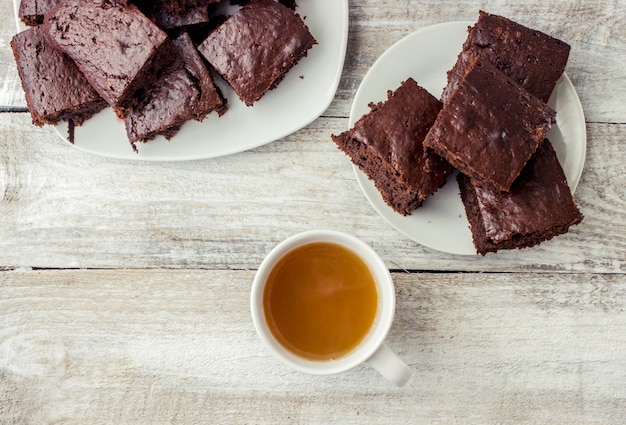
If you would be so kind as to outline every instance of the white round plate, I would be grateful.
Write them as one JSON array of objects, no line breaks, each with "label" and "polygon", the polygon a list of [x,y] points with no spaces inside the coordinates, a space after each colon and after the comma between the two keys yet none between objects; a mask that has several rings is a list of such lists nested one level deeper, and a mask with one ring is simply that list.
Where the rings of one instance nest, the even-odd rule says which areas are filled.
[{"label": "white round plate", "polygon": [[[232,89],[221,80],[215,81],[227,99],[229,110],[220,118],[213,112],[202,122],[190,121],[184,124],[180,131],[168,142],[165,138],[159,137],[144,144],[138,143],[139,154],[133,152],[127,138],[124,125],[109,108],[95,115],[75,130],[74,147],[89,152],[110,157],[139,160],[190,160],[223,156],[255,148],[286,136],[302,128],[317,118],[327,109],[334,97],[341,77],[347,44],[349,15],[348,0],[316,0],[300,2],[296,11],[303,19],[318,42],[298,64],[291,69],[276,88],[268,92],[250,108],[242,103]],[[54,127],[60,136],[69,143],[67,123],[63,123]],[[18,30],[25,28],[17,17],[19,0],[13,0]]]},{"label": "white round plate", "polygon": [[[410,76],[438,99],[447,82],[447,71],[452,68],[467,36],[467,28],[474,22],[448,22],[424,28],[403,38],[386,51],[374,64],[364,78],[355,96],[351,110],[349,124],[350,129],[360,117],[369,111],[368,103],[386,100],[388,90],[394,90]],[[409,216],[402,216],[387,205],[374,185],[357,167],[353,166],[356,177],[365,195],[376,211],[390,224],[401,233],[424,246],[451,254],[466,255],[476,255],[465,211],[461,201],[455,171],[445,186],[429,198]],[[586,146],[586,127],[582,108],[577,94],[569,78],[564,74],[557,84],[548,105],[557,111],[557,123],[548,134],[563,168],[573,193],[580,178],[585,160]]]}]

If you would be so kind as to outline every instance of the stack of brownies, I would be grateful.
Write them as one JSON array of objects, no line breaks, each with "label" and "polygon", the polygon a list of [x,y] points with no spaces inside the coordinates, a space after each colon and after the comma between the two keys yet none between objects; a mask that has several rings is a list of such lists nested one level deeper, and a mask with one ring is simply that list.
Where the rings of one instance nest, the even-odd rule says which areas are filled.
[{"label": "stack of brownies", "polygon": [[333,140],[374,183],[387,204],[399,213],[407,215],[444,184],[454,169],[459,171],[457,179],[477,252],[482,255],[502,249],[529,247],[568,231],[569,227],[580,222],[583,218],[574,202],[563,171],[546,134],[555,122],[556,113],[546,104],[564,70],[571,48],[562,41],[504,18],[481,11],[477,23],[471,28],[455,65],[448,73],[448,82],[439,101],[409,77],[397,90],[388,92],[388,100],[375,105],[346,132],[331,136]]},{"label": "stack of brownies", "polygon": [[202,120],[213,111],[220,115],[227,111],[226,101],[213,81],[212,73],[216,72],[227,82],[246,105],[251,106],[269,90],[275,88],[285,75],[308,51],[317,42],[295,10],[295,2],[287,0],[232,0],[238,7],[229,17],[217,12],[226,0],[21,0],[19,16],[30,28],[13,37],[11,44],[34,125],[55,124],[63,120],[68,121],[71,129],[106,107],[111,107],[120,120],[124,120],[129,141],[136,151],[136,142],[144,142],[160,135],[170,139],[187,120]]}]

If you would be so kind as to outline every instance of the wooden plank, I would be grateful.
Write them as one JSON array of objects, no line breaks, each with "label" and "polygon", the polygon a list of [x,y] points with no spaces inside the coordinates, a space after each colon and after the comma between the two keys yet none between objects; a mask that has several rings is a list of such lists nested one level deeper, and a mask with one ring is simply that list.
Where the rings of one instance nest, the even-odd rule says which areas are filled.
[{"label": "wooden plank", "polygon": [[626,280],[623,275],[555,274],[464,274],[394,273],[398,304],[396,317],[387,342],[415,371],[415,375],[403,389],[394,387],[366,365],[331,377],[314,377],[290,370],[271,357],[254,332],[249,312],[249,292],[253,271],[82,270],[78,271],[1,272],[0,277],[0,372],[0,423],[95,423],[361,423],[421,423],[588,423],[621,424],[626,420],[626,367],[622,359],[626,344]]},{"label": "wooden plank", "polygon": [[457,257],[433,251],[405,238],[387,224],[370,206],[357,184],[349,161],[330,140],[330,133],[343,131],[345,119],[322,118],[296,134],[253,151],[219,159],[177,163],[148,163],[113,160],[83,153],[62,142],[51,130],[34,128],[27,114],[2,114],[0,119],[0,214],[3,224],[0,228],[0,265],[51,268],[149,268],[156,267],[228,269],[254,269],[274,244],[295,233],[316,227],[341,230],[354,234],[373,246],[393,269],[506,271],[545,270],[623,273],[626,269],[626,176],[623,172],[624,144],[624,125],[589,124],[589,143],[586,165],[576,198],[586,219],[567,234],[529,250],[499,253],[485,257]]}]

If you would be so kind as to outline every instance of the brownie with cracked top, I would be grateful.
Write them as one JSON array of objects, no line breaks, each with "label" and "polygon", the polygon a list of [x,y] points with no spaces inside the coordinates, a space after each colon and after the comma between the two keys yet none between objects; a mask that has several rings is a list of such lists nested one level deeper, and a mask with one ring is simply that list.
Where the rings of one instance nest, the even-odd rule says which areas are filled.
[{"label": "brownie with cracked top", "polygon": [[478,56],[487,60],[518,83],[532,94],[545,102],[549,100],[557,82],[563,73],[569,56],[570,47],[567,43],[541,32],[524,26],[501,16],[495,15],[480,11],[478,20],[474,26],[469,29],[467,38],[453,68],[448,73],[448,83],[443,92],[441,100],[445,103],[462,77],[469,63]]},{"label": "brownie with cracked top", "polygon": [[564,174],[551,143],[546,139],[539,147],[508,193],[478,184],[465,175],[459,174],[458,179],[461,196],[470,225],[474,244],[478,253],[482,255],[499,250],[521,248],[533,246],[553,237],[567,232],[570,226],[580,223],[583,217],[575,204]]},{"label": "brownie with cracked top", "polygon": [[123,5],[111,0],[63,0],[47,13],[43,25],[45,34],[51,44],[71,57],[94,88],[113,108],[117,115],[123,118],[129,113],[136,101],[135,94],[155,80],[162,69],[175,58],[174,49],[167,35],[133,5]]},{"label": "brownie with cracked top", "polygon": [[376,104],[370,104],[371,110],[357,121],[351,129],[332,138],[339,148],[373,181],[387,204],[400,214],[407,215],[422,204],[427,197],[444,185],[453,168],[434,152],[424,149],[422,142],[437,117],[442,105],[439,101],[409,77],[393,92],[389,90],[387,100]]},{"label": "brownie with cracked top", "polygon": [[28,107],[34,124],[40,126],[47,124],[55,124],[62,120],[72,120],[75,125],[80,125],[83,121],[108,105],[91,86],[73,62],[68,56],[52,47],[45,38],[40,27],[36,26],[19,33],[12,38],[11,44]]},{"label": "brownie with cracked top", "polygon": [[214,31],[199,45],[198,49],[211,65],[230,85],[245,104],[250,106],[281,81],[285,75],[308,51],[317,42],[301,18],[292,10],[277,2],[266,0],[252,2],[246,5],[232,15]]},{"label": "brownie with cracked top", "polygon": [[173,41],[177,54],[177,60],[164,71],[162,77],[148,88],[142,97],[139,103],[126,118],[126,126],[127,134],[132,146],[136,151],[136,143],[152,139],[158,135],[162,135],[169,139],[176,133],[185,122],[192,119],[202,121],[209,112],[216,111],[221,115],[226,109],[225,102],[214,84],[210,75],[189,36],[185,32]]},{"label": "brownie with cracked top", "polygon": [[461,172],[473,178],[481,179],[501,190],[508,190],[555,121],[555,112],[544,103],[532,95],[488,62],[478,58],[469,66],[465,75],[442,109],[424,142],[425,146],[434,150]]}]

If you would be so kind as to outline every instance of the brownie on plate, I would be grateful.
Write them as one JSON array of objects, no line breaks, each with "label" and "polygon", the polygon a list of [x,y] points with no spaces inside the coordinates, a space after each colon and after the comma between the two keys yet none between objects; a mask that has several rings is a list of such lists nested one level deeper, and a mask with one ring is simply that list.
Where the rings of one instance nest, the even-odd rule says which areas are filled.
[{"label": "brownie on plate", "polygon": [[162,135],[169,139],[178,131],[184,122],[193,119],[200,121],[204,119],[209,112],[216,111],[221,115],[226,109],[225,103],[190,38],[187,34],[183,33],[173,41],[178,56],[176,61],[170,65],[159,80],[154,82],[145,92],[139,103],[126,118],[126,126],[127,134],[132,146],[136,150],[135,144],[140,141],[144,142],[157,136]]},{"label": "brownie on plate", "polygon": [[393,92],[389,91],[387,100],[374,105],[370,104],[371,110],[357,121],[352,129],[332,138],[341,150],[373,181],[387,204],[400,214],[407,215],[422,204],[423,200],[445,184],[447,177],[454,170],[447,162],[430,150],[425,150],[422,143],[425,136],[436,119],[442,104],[410,77]]},{"label": "brownie on plate", "polygon": [[534,246],[557,235],[567,232],[570,226],[580,223],[583,217],[574,203],[566,178],[550,142],[546,140],[539,147],[511,188],[509,193],[478,184],[465,175],[459,174],[458,179],[461,195],[471,229],[473,239],[477,252],[481,255],[503,249],[512,249]]},{"label": "brownie on plate", "polygon": [[30,26],[35,26],[43,23],[44,15],[50,9],[57,4],[59,0],[21,0],[18,11],[18,15],[22,22]]},{"label": "brownie on plate", "polygon": [[444,106],[436,121],[424,141],[425,146],[433,149],[461,172],[473,178],[480,178],[501,190],[508,190],[555,121],[555,112],[489,63],[480,58],[469,65],[467,72]]},{"label": "brownie on plate", "polygon": [[79,125],[90,116],[104,108],[107,104],[90,85],[71,59],[67,55],[52,48],[45,38],[40,27],[36,26],[19,33],[12,38],[11,45],[33,123],[38,126],[46,124],[55,124],[62,120],[72,120],[75,125]]},{"label": "brownie on plate", "polygon": [[228,82],[243,102],[250,106],[281,81],[288,70],[298,62],[316,42],[301,18],[292,10],[277,2],[270,0],[259,0],[248,4],[232,15],[214,31],[199,45],[198,49],[219,74]]},{"label": "brownie on plate", "polygon": [[480,56],[489,61],[531,93],[546,103],[549,99],[556,83],[563,73],[569,56],[570,46],[564,42],[539,31],[528,28],[501,16],[495,15],[480,11],[477,23],[470,29],[462,50],[453,69],[448,74],[448,83],[442,95],[442,101],[445,103],[463,75],[468,64],[473,58]]},{"label": "brownie on plate", "polygon": [[123,5],[112,1],[102,0],[63,0],[47,13],[44,22],[44,31],[51,44],[71,57],[94,88],[113,108],[118,116],[124,118],[128,113],[136,101],[136,93],[154,81],[163,67],[174,59],[174,49],[167,35],[133,5]]}]

